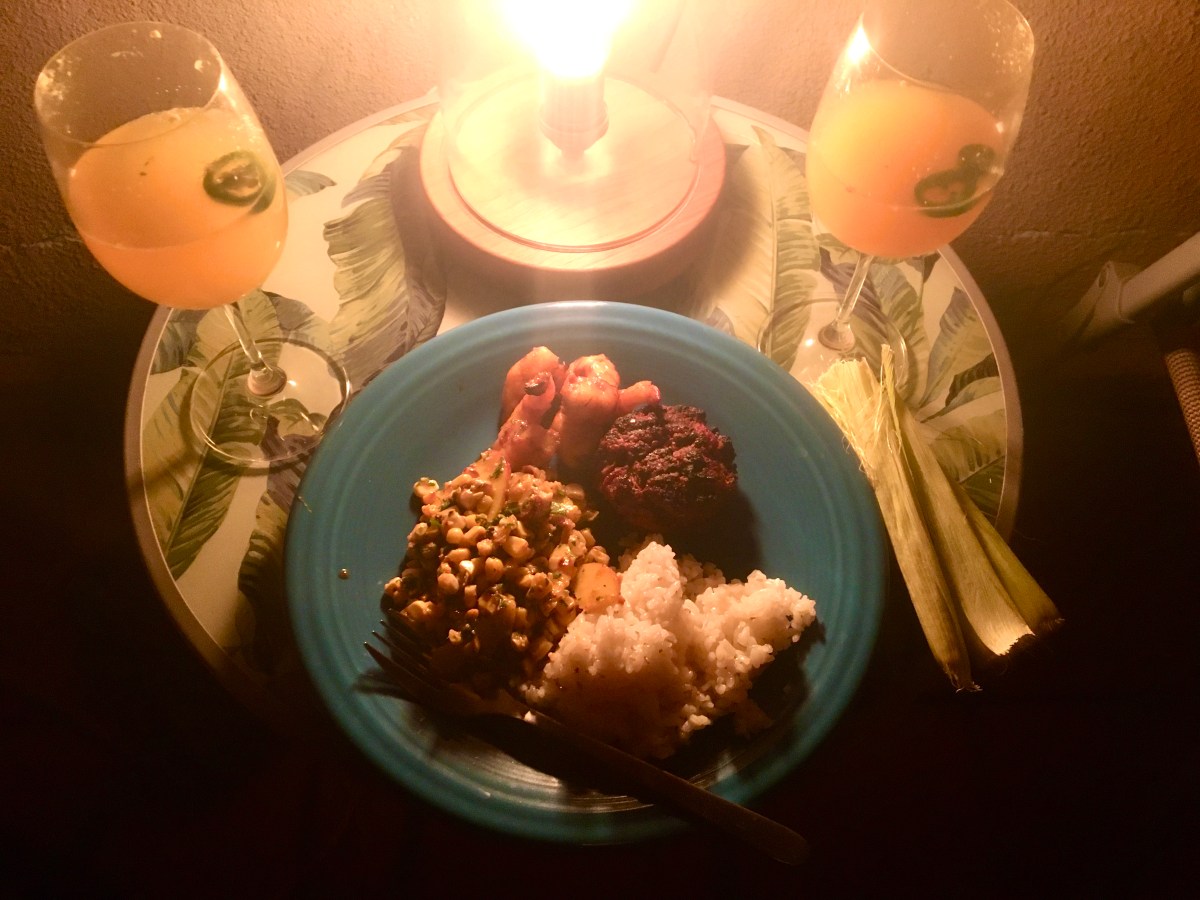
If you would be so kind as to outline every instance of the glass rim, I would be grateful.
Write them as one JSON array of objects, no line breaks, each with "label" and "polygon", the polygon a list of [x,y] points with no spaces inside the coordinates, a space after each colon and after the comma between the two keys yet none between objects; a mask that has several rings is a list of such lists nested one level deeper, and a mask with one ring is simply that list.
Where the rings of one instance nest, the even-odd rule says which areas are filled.
[{"label": "glass rim", "polygon": [[[1011,0],[973,0],[977,5],[1006,10],[1012,21],[1011,24],[1026,36],[1029,56],[1033,57],[1036,44],[1036,38],[1028,18]],[[867,35],[866,21],[869,13],[876,10],[895,6],[906,0],[865,0],[858,19],[858,24]],[[963,0],[923,0],[923,2],[939,2],[948,7],[961,7]],[[872,49],[879,56],[878,50],[872,44]]]},{"label": "glass rim", "polygon": [[[41,130],[54,134],[56,140],[82,147],[92,147],[100,139],[83,139],[71,134],[49,121],[44,110],[43,98],[48,90],[44,83],[50,77],[51,69],[70,52],[103,36],[118,32],[134,33],[139,29],[158,29],[193,39],[210,54],[213,61],[218,65],[221,75],[215,79],[212,89],[203,105],[195,108],[204,111],[210,109],[221,93],[223,82],[229,77],[227,64],[217,47],[206,36],[195,30],[175,23],[157,20],[136,20],[116,23],[98,28],[74,38],[49,57],[37,74],[34,89],[34,109]],[[110,142],[112,146],[128,146],[159,138],[164,133],[175,131],[190,122],[195,116],[189,116],[182,119],[165,132],[160,132],[153,138],[138,138]]]},{"label": "glass rim", "polygon": [[[1009,0],[916,0],[925,5],[927,12],[935,7],[961,9],[964,2],[972,2],[977,9],[1003,10],[1009,17],[1009,22],[1005,23],[1023,37],[1023,57],[1020,69],[1024,72],[1022,93],[1026,93],[1031,79],[1036,52],[1036,39],[1028,18]],[[868,27],[868,15],[905,6],[913,0],[865,0],[855,24],[855,33],[860,35],[874,58],[899,80],[922,84],[936,90],[954,90],[941,82],[915,78],[878,45],[872,29]],[[1016,117],[1018,124],[1023,115],[1023,111],[1018,111]],[[1014,132],[1010,142],[1016,138]]]}]

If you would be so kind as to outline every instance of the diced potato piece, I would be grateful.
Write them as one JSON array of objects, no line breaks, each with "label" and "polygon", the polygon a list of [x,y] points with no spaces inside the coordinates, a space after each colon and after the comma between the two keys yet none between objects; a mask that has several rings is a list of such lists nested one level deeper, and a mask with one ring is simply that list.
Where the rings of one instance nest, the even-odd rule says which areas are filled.
[{"label": "diced potato piece", "polygon": [[477,479],[488,484],[488,502],[486,508],[478,510],[490,517],[498,515],[503,507],[506,497],[510,472],[510,467],[503,454],[494,449],[489,449],[467,468],[467,472]]},{"label": "diced potato piece", "polygon": [[620,593],[620,577],[616,571],[606,564],[595,562],[588,562],[579,567],[574,583],[573,591],[580,609],[585,612],[596,612],[610,605],[621,602]]}]

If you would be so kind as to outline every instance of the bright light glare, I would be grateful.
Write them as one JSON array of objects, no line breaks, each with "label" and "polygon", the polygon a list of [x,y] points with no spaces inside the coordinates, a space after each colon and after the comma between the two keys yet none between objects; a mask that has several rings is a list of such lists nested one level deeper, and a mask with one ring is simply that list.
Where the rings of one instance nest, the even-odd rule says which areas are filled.
[{"label": "bright light glare", "polygon": [[871,47],[869,39],[861,24],[859,24],[851,38],[846,53],[848,62],[854,65],[860,64],[871,52]]},{"label": "bright light glare", "polygon": [[600,72],[610,52],[613,35],[632,8],[634,0],[518,0],[499,0],[503,15],[512,30],[531,50],[544,70],[553,75],[564,78],[584,78]]}]

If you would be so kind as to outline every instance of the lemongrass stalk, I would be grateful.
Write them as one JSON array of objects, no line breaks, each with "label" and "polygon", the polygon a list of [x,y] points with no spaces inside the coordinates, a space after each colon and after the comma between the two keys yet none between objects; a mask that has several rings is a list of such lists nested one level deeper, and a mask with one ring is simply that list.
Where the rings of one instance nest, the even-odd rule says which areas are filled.
[{"label": "lemongrass stalk", "polygon": [[916,497],[952,591],[967,625],[985,650],[996,656],[1005,655],[1018,640],[1031,634],[1032,630],[1010,597],[980,541],[936,456],[920,432],[917,421],[895,390],[891,354],[884,349],[881,381],[885,402],[894,417],[902,453]]},{"label": "lemongrass stalk", "polygon": [[956,690],[977,690],[971,674],[969,653],[947,581],[913,493],[899,450],[900,442],[893,415],[887,413],[880,385],[862,360],[844,360],[833,364],[810,389],[832,416],[861,460],[864,470],[873,488],[917,617],[933,655]]}]

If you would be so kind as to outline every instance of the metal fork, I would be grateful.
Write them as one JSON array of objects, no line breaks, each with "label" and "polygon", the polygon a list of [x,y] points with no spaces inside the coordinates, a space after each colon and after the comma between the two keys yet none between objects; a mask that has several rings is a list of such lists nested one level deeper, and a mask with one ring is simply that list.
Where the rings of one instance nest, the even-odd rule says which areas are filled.
[{"label": "metal fork", "polygon": [[618,777],[632,789],[641,788],[642,799],[662,802],[691,817],[699,819],[785,863],[796,866],[808,857],[808,843],[802,836],[780,824],[648,762],[573,729],[552,716],[532,708],[508,692],[500,691],[493,697],[484,698],[465,687],[445,681],[429,668],[427,653],[402,621],[383,620],[383,631],[371,633],[389,652],[383,652],[368,642],[363,645],[402,696],[425,707],[455,717],[501,716],[521,719],[566,744]]}]

